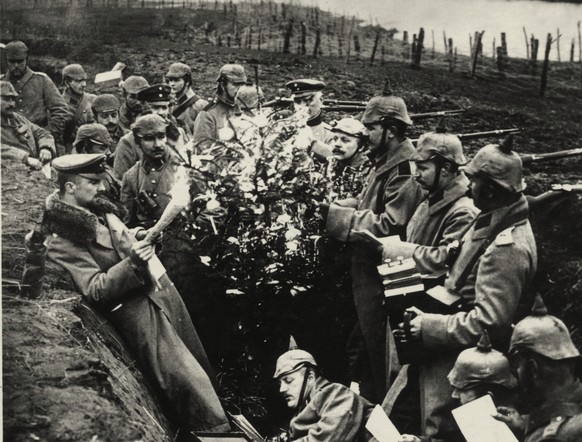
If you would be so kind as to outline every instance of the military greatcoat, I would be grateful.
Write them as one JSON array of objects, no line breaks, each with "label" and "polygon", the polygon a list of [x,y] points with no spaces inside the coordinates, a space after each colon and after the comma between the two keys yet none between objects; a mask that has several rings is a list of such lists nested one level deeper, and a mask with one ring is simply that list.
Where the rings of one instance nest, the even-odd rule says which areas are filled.
[{"label": "military greatcoat", "polygon": [[89,211],[64,203],[56,192],[47,199],[46,222],[53,234],[49,239],[47,256],[70,274],[78,291],[111,322],[165,401],[173,408],[174,416],[180,425],[189,429],[218,432],[229,429],[229,425],[212,383],[213,375],[204,350],[180,296],[167,276],[160,279],[163,289],[159,291],[155,290],[144,267],[133,265],[128,255],[134,240],[133,235],[115,215],[108,213],[98,217]]},{"label": "military greatcoat", "polygon": [[45,148],[49,149],[54,157],[56,153],[54,138],[48,131],[31,122],[23,115],[15,112],[11,117],[2,117],[0,126],[1,130],[2,150],[3,157],[11,157],[25,162],[29,155],[38,159],[40,149]]},{"label": "military greatcoat", "polygon": [[[342,241],[352,242],[356,241],[353,231],[367,230],[379,237],[391,235],[404,235],[406,226],[413,213],[423,196],[423,191],[411,175],[409,159],[414,151],[412,143],[406,139],[390,150],[373,159],[374,167],[359,198],[338,201],[330,206],[326,229],[328,235]],[[381,262],[381,253],[367,246],[355,244],[352,261],[353,294],[356,307],[359,327],[364,340],[368,360],[367,364],[371,370],[371,379],[362,379],[361,391],[363,396],[375,402],[381,402],[385,395],[388,380],[393,373],[387,372],[386,359],[394,356],[387,355],[385,350],[386,332],[386,314],[383,307],[384,298],[382,281],[376,268]]]},{"label": "military greatcoat", "polygon": [[232,139],[235,134],[234,130],[231,126],[229,119],[234,115],[234,103],[230,103],[224,98],[217,96],[211,104],[204,110],[199,112],[194,125],[193,136],[192,138],[195,152],[198,153],[208,148],[217,141],[228,141]]},{"label": "military greatcoat", "polygon": [[305,408],[291,420],[289,433],[291,441],[312,442],[348,442],[366,440],[364,427],[373,408],[372,404],[343,385],[331,382],[319,376],[315,381],[311,394],[307,399],[308,403]]}]

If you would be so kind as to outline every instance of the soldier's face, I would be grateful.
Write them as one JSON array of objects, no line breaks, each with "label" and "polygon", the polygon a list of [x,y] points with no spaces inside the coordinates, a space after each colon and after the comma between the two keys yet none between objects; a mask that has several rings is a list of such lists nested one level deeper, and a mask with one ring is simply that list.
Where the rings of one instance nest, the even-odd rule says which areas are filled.
[{"label": "soldier's face", "polygon": [[91,154],[99,154],[104,153],[108,150],[108,146],[105,144],[96,143],[92,142],[88,142],[86,146],[86,153]]},{"label": "soldier's face", "polygon": [[152,159],[162,159],[166,150],[166,144],[167,140],[165,131],[161,132],[150,133],[145,135],[140,138],[140,146],[144,155]]},{"label": "soldier's face", "polygon": [[[300,396],[306,370],[307,369],[304,368],[281,377],[279,380],[279,391],[286,402],[288,407],[292,409],[298,407]],[[308,394],[309,386],[312,380],[308,379],[308,386],[306,386],[305,394]]]},{"label": "soldier's face", "polygon": [[413,162],[414,168],[414,172],[413,176],[415,180],[419,183],[422,188],[426,190],[431,188],[435,181],[437,173],[437,168],[435,162],[430,160],[426,161]]},{"label": "soldier's face", "polygon": [[119,114],[117,110],[112,110],[108,111],[96,112],[96,122],[105,126],[108,130],[110,134],[115,132],[117,128],[119,121]]},{"label": "soldier's face", "polygon": [[[377,123],[371,124],[364,124],[365,128],[365,135],[367,135],[369,141],[368,145],[371,152],[378,150],[381,146],[382,140],[383,128],[381,124]],[[387,137],[391,133],[387,130]]]},{"label": "soldier's face", "polygon": [[186,84],[185,80],[182,78],[168,78],[167,80],[170,87],[174,95],[180,95],[184,89]]},{"label": "soldier's face", "polygon": [[15,97],[11,96],[1,96],[0,101],[1,115],[6,116],[4,117],[9,117],[13,115],[15,108],[16,100],[15,102]]},{"label": "soldier's face", "polygon": [[136,113],[140,113],[142,110],[144,106],[142,102],[136,98],[135,94],[127,94],[125,98],[126,104],[129,109],[133,112]]},{"label": "soldier's face", "polygon": [[233,82],[229,80],[225,80],[227,81],[224,84],[224,88],[228,96],[233,99],[235,98],[238,91],[245,83],[243,82]]},{"label": "soldier's face", "polygon": [[170,109],[169,103],[151,103],[150,102],[149,107],[152,111],[152,113],[159,115],[165,118],[169,117]]},{"label": "soldier's face", "polygon": [[69,80],[68,85],[73,92],[77,94],[83,94],[86,88],[87,84],[87,83],[86,79],[75,79],[70,81]]},{"label": "soldier's face", "polygon": [[347,160],[353,157],[356,153],[358,149],[359,145],[359,138],[351,136],[341,133],[336,133],[332,139],[332,143],[333,149],[332,153],[337,160],[342,161]]},{"label": "soldier's face", "polygon": [[100,179],[91,179],[79,176],[75,178],[75,183],[71,182],[67,183],[68,191],[72,193],[76,203],[78,206],[86,208],[90,207],[98,193],[104,191],[105,187]]},{"label": "soldier's face", "polygon": [[321,92],[317,92],[307,97],[295,98],[294,103],[295,110],[298,112],[303,108],[307,108],[307,110],[309,117],[313,117],[317,116],[321,112],[321,108],[323,104]]},{"label": "soldier's face", "polygon": [[7,66],[8,70],[13,77],[19,78],[23,76],[25,72],[27,65],[27,57],[23,58],[19,58],[7,59]]},{"label": "soldier's face", "polygon": [[462,406],[474,400],[479,398],[481,395],[475,387],[467,387],[463,389],[457,389],[453,387],[452,398],[458,400]]}]

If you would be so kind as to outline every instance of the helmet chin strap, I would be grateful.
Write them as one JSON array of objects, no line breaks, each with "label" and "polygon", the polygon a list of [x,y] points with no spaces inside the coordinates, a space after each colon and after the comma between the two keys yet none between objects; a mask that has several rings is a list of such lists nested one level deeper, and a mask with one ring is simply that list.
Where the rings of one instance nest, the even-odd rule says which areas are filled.
[{"label": "helmet chin strap", "polygon": [[302,385],[296,408],[296,414],[297,414],[306,406],[305,393],[307,386],[307,382],[311,371],[309,367],[306,367],[305,373],[304,373]]},{"label": "helmet chin strap", "polygon": [[442,169],[443,165],[440,161],[435,161],[435,177],[432,184],[426,189],[431,193],[437,191],[439,187]]}]

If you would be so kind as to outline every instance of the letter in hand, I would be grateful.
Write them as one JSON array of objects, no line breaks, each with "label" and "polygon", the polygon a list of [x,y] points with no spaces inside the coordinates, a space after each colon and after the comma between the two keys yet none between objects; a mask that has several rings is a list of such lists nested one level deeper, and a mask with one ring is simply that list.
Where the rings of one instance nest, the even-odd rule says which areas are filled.
[{"label": "letter in hand", "polygon": [[414,250],[419,246],[413,243],[401,241],[398,235],[394,235],[385,238],[381,238],[382,244],[382,257],[384,261],[388,259],[406,258],[410,258],[414,255]]},{"label": "letter in hand", "polygon": [[407,343],[409,344],[414,342],[420,340],[422,333],[422,317],[425,313],[413,306],[406,310],[404,316],[404,321],[398,325],[398,328],[393,331],[394,337],[399,343]]},{"label": "letter in hand", "polygon": [[514,408],[510,407],[502,406],[497,406],[497,413],[492,415],[493,418],[506,424],[510,429],[518,438],[522,437],[525,431],[525,421],[521,414]]},{"label": "letter in hand", "polygon": [[154,246],[150,243],[144,240],[134,242],[130,251],[129,257],[132,263],[137,266],[141,266],[146,264],[148,260],[154,256]]}]

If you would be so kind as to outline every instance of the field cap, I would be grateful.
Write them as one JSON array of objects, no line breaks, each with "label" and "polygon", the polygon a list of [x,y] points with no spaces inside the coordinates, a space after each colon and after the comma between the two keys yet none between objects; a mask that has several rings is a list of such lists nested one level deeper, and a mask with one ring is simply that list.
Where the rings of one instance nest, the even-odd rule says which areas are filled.
[{"label": "field cap", "polygon": [[115,95],[111,94],[101,94],[103,95],[98,95],[95,99],[92,104],[92,109],[96,112],[104,112],[109,111],[118,110],[121,105],[119,101]]},{"label": "field cap", "polygon": [[107,146],[111,145],[113,141],[107,129],[104,125],[96,123],[82,124],[77,131],[76,138],[73,144],[74,148],[83,141],[88,140],[96,144]]},{"label": "field cap", "polygon": [[63,79],[68,77],[74,80],[87,80],[87,75],[83,67],[79,64],[69,64],[63,68],[62,73]]},{"label": "field cap", "polygon": [[348,117],[340,120],[334,125],[332,126],[331,131],[336,132],[342,133],[351,136],[361,138],[365,136],[365,128],[361,122],[357,119]]},{"label": "field cap", "polygon": [[158,133],[165,132],[168,125],[168,123],[164,118],[159,115],[155,114],[149,114],[138,117],[131,127],[133,132],[140,137],[146,136]]},{"label": "field cap", "polygon": [[183,63],[178,62],[172,64],[166,74],[166,79],[177,78],[181,78],[188,75],[191,75],[191,68],[187,65]]},{"label": "field cap", "polygon": [[5,50],[5,55],[7,60],[18,59],[23,59],[27,57],[28,53],[28,47],[24,42],[20,41],[11,41],[6,45]]},{"label": "field cap", "polygon": [[149,84],[144,77],[134,75],[129,77],[125,80],[120,83],[120,87],[130,94],[137,94],[141,90],[149,86]]}]

